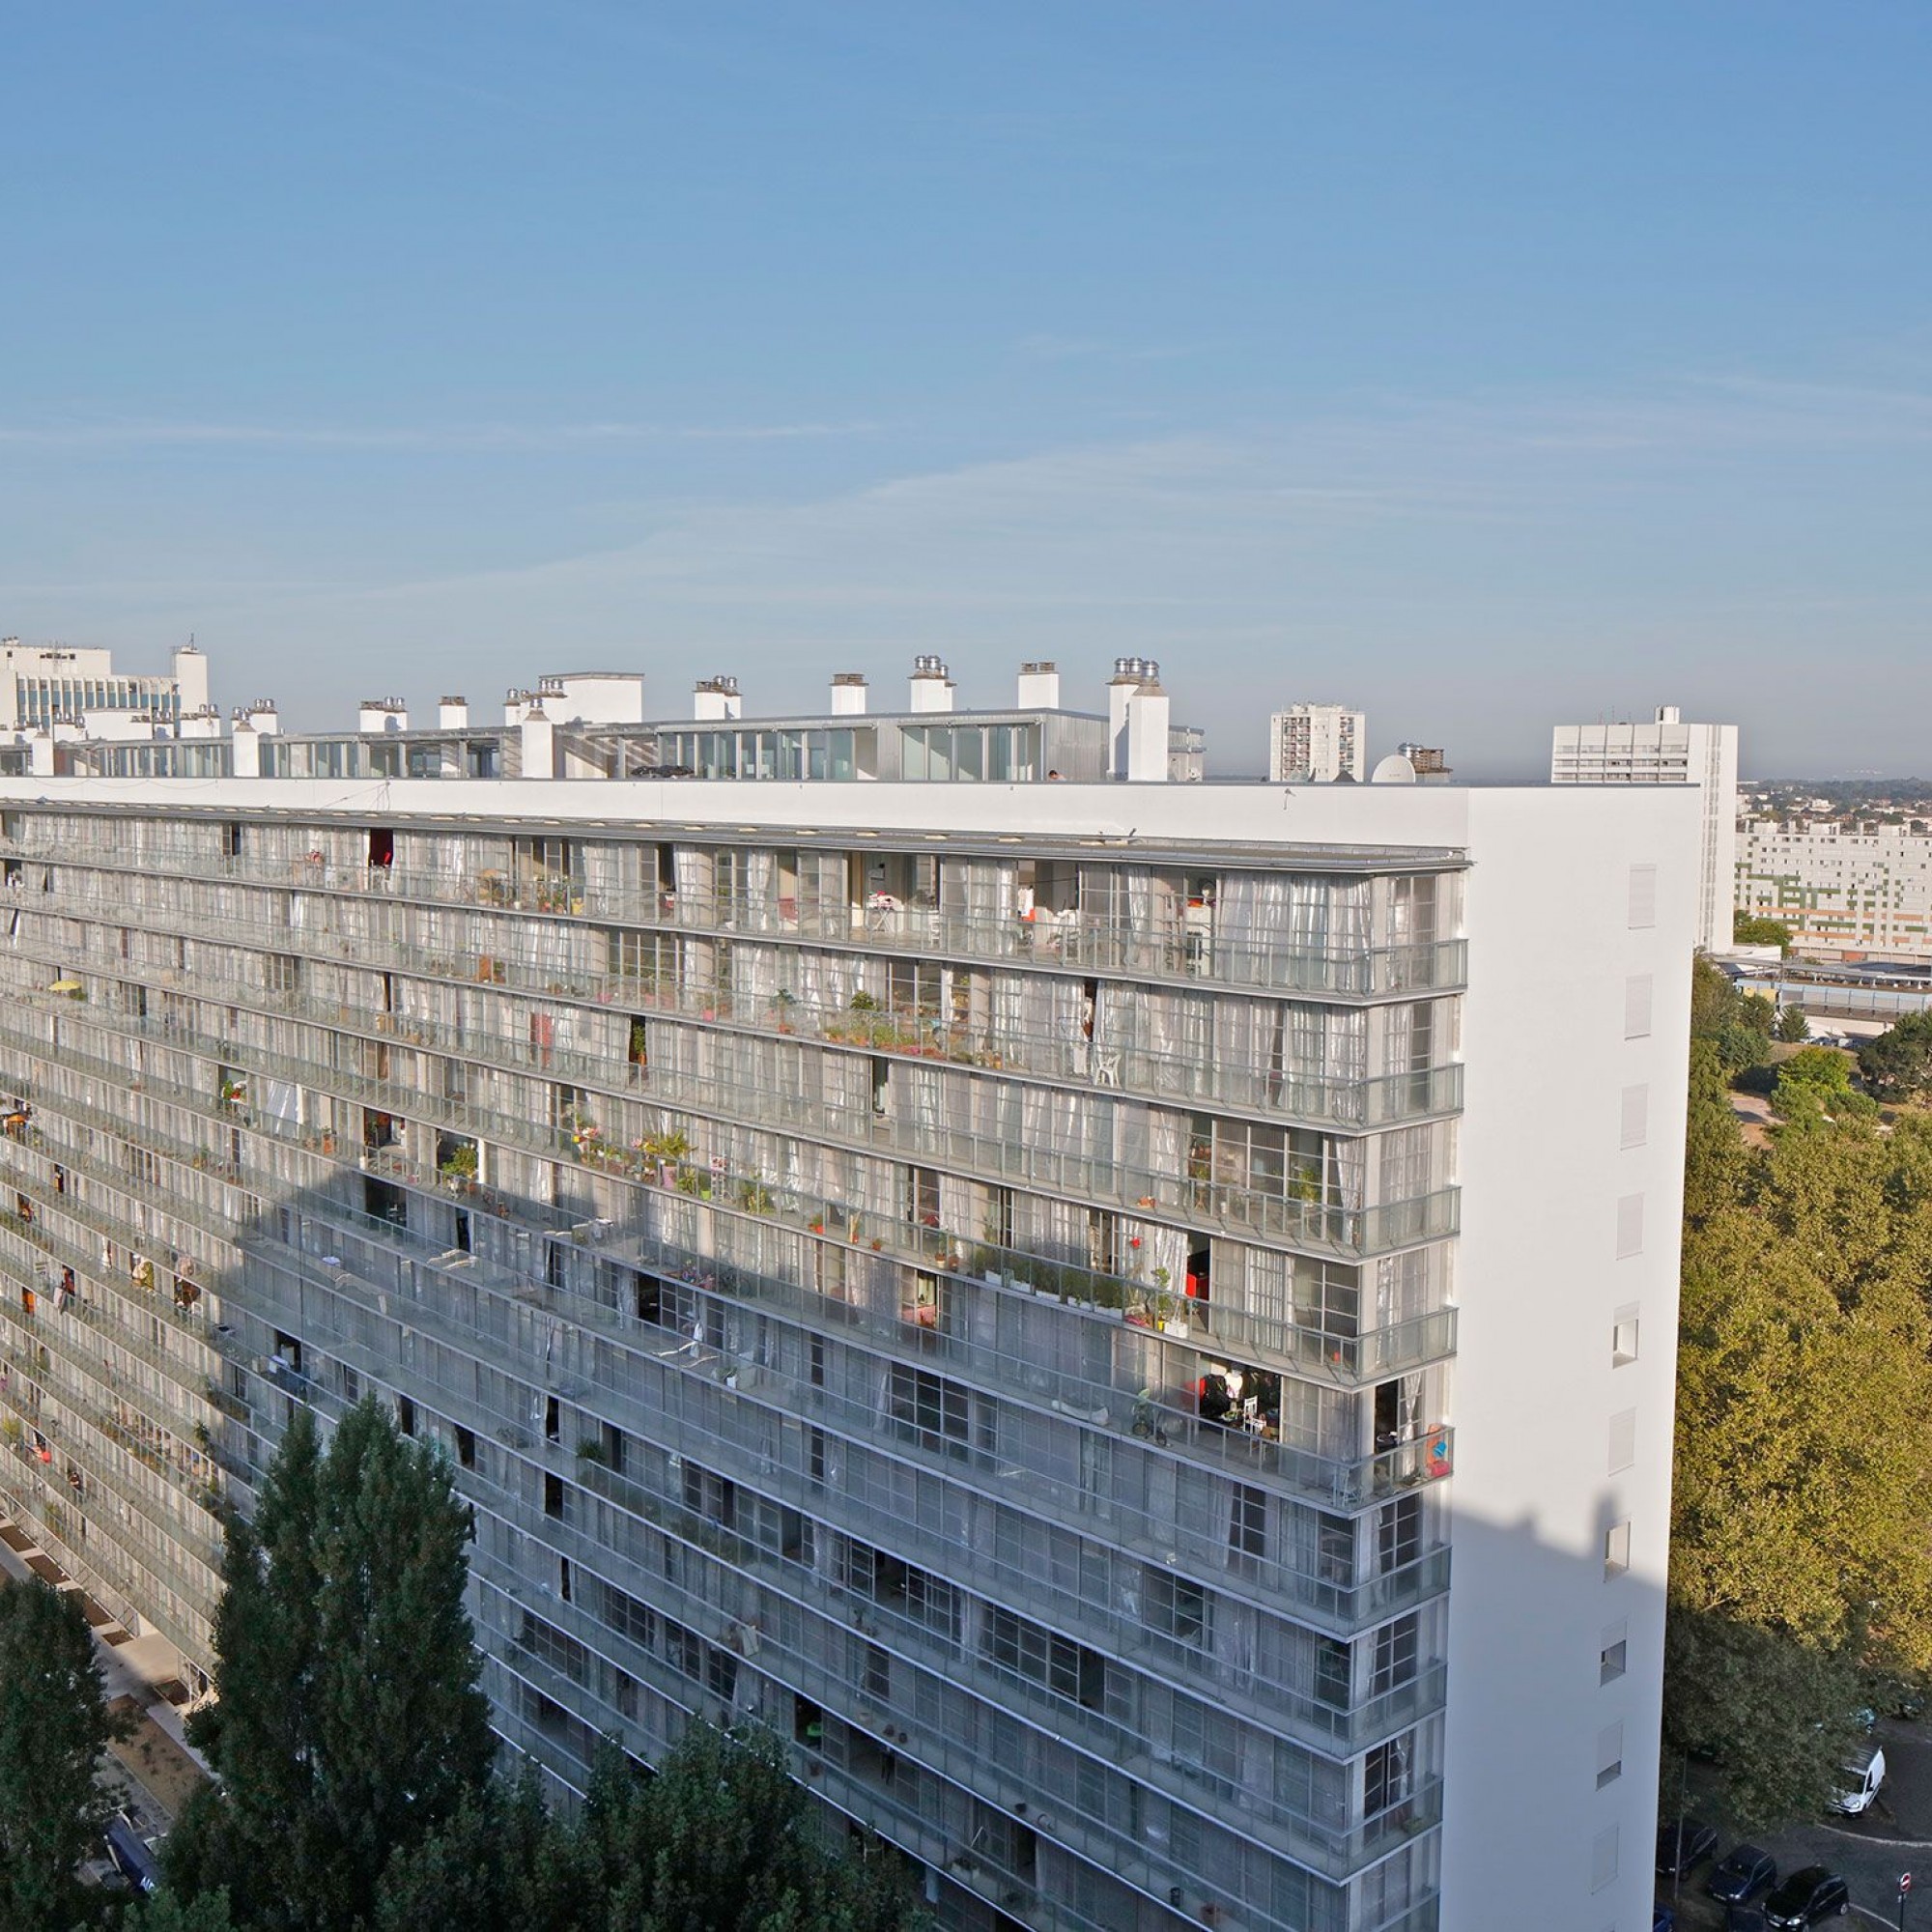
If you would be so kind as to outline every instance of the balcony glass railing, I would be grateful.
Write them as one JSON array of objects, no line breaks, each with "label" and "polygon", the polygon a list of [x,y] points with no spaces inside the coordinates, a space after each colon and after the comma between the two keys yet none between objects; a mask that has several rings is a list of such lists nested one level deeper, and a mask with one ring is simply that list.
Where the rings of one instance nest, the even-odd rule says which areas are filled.
[{"label": "balcony glass railing", "polygon": [[277,865],[236,859],[213,861],[185,848],[172,856],[150,842],[136,862],[125,846],[29,846],[14,841],[0,850],[63,867],[84,867],[147,880],[175,868],[188,881],[215,880],[319,895],[369,895],[434,905],[472,906],[645,930],[793,937],[829,944],[992,960],[1025,959],[1080,972],[1218,983],[1250,990],[1357,998],[1454,990],[1466,981],[1466,943],[1460,938],[1381,946],[1294,946],[1283,935],[1232,931],[1218,922],[1216,907],[1191,908],[1189,918],[1139,926],[1073,909],[1037,908],[1032,917],[977,915],[952,909],[839,900],[817,904],[776,895],[761,898],[610,889],[563,875],[516,876],[493,867],[452,872],[389,867],[352,867],[302,860]]},{"label": "balcony glass railing", "polygon": [[[1458,1190],[1451,1186],[1409,1200],[1357,1208],[1292,1198],[1213,1179],[1130,1165],[1106,1154],[1052,1146],[1037,1137],[1018,1140],[858,1109],[831,1116],[821,1099],[733,1086],[725,1091],[713,1079],[652,1068],[647,1083],[627,1084],[634,1068],[541,1047],[539,1072],[576,1085],[595,1077],[607,1101],[681,1105],[720,1122],[750,1122],[838,1148],[858,1140],[868,1148],[966,1171],[980,1180],[1069,1197],[1083,1205],[1100,1202],[1190,1231],[1212,1230],[1345,1260],[1375,1256],[1453,1235],[1458,1227]],[[583,1152],[576,1132],[544,1129],[525,1118],[468,1101],[435,1098],[413,1078],[374,1078],[220,1033],[203,1033],[171,1016],[141,1018],[91,1004],[76,1016],[111,1032],[203,1055],[210,1060],[299,1086],[321,1087],[398,1117],[428,1118],[451,1131],[554,1151]],[[16,1004],[70,1015],[77,1010],[62,994],[16,993]],[[605,1141],[595,1151],[606,1172],[618,1171],[627,1156]],[[421,1024],[425,1046],[436,1028]]]},{"label": "balcony glass railing", "polygon": [[[535,947],[523,957],[498,941],[493,952],[455,955],[376,934],[355,935],[176,907],[164,914],[169,929],[334,965],[351,944],[355,964],[469,987],[481,982],[546,1002],[619,1008],[638,1015],[671,1013],[727,1031],[781,1036],[1065,1084],[1070,1081],[1196,1107],[1210,1106],[1353,1131],[1452,1113],[1461,1107],[1462,1068],[1457,1064],[1375,1077],[1336,1078],[1240,1065],[1210,1053],[1158,1052],[1133,1040],[1029,1031],[1008,1023],[941,1024],[934,1015],[828,1009],[800,998],[778,999],[560,964]],[[114,949],[131,911],[109,900],[56,895],[48,910],[101,922],[99,957],[60,947],[57,964],[120,979],[129,970]],[[181,985],[204,997],[234,998],[327,1019],[340,1006],[273,993],[200,963],[191,974],[142,975],[138,984]],[[403,990],[403,1009],[382,1016],[397,1036],[433,1028],[436,1020]]]}]

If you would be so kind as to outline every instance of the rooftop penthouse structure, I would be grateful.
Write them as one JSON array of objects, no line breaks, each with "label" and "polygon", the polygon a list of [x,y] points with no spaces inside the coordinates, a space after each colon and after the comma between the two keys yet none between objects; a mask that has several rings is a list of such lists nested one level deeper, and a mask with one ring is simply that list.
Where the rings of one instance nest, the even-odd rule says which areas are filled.
[{"label": "rooftop penthouse structure", "polygon": [[953,711],[944,666],[922,660],[904,711],[876,713],[848,677],[822,717],[748,721],[728,680],[706,680],[686,720],[648,722],[637,678],[546,678],[485,726],[446,697],[431,731],[375,699],[353,734],[283,734],[258,703],[218,742],[44,743],[49,766],[0,777],[0,1505],[119,1615],[209,1668],[221,1501],[244,1508],[298,1406],[330,1420],[372,1392],[445,1450],[476,1518],[471,1602],[498,1732],[565,1787],[582,1788],[600,1733],[651,1759],[693,1715],[771,1725],[829,1811],[897,1847],[948,1925],[1157,1932],[1208,1925],[1337,1932],[1647,1922],[1656,1790],[1688,991],[1700,853],[1694,788],[1212,785],[1146,661],[1123,660],[1102,713],[1062,712],[1051,667],[1028,667],[1009,711]]}]

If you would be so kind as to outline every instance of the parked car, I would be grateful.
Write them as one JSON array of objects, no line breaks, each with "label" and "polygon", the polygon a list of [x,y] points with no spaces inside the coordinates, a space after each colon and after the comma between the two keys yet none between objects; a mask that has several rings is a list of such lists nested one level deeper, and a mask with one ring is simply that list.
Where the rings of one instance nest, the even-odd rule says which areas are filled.
[{"label": "parked car", "polygon": [[1738,1846],[1714,1867],[1706,1884],[1712,1897],[1727,1905],[1741,1905],[1776,1885],[1776,1871],[1773,1859],[1757,1848],[1748,1844]]},{"label": "parked car", "polygon": [[1656,1869],[1660,1875],[1670,1877],[1687,1876],[1716,1852],[1718,1837],[1715,1828],[1685,1818],[1662,1822],[1658,1831]]},{"label": "parked car", "polygon": [[1767,1925],[1784,1932],[1801,1932],[1828,1918],[1845,1915],[1850,1910],[1847,1881],[1821,1866],[1809,1866],[1788,1876],[1766,1901],[1764,1914]]},{"label": "parked car", "polygon": [[132,1814],[124,1808],[108,1819],[103,1833],[106,1850],[115,1867],[131,1889],[143,1892],[155,1891],[158,1883],[158,1865],[151,1846],[141,1835]]},{"label": "parked car", "polygon": [[1870,1807],[1886,1776],[1887,1766],[1883,1747],[1860,1747],[1845,1761],[1840,1774],[1846,1781],[1833,1794],[1835,1809],[1846,1815],[1861,1815]]}]

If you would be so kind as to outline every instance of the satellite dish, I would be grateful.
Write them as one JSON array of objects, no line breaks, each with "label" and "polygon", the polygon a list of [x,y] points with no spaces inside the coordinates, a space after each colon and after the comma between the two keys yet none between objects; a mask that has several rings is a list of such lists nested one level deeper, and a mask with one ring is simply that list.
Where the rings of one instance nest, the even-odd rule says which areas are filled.
[{"label": "satellite dish", "polygon": [[1389,783],[1411,784],[1417,782],[1417,774],[1410,760],[1399,753],[1391,753],[1378,760],[1372,773],[1370,782],[1379,784]]}]

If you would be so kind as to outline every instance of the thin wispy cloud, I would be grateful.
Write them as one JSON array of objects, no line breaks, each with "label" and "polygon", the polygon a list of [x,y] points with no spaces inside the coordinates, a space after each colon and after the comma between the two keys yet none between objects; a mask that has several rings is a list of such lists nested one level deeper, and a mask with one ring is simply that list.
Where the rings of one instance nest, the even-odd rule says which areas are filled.
[{"label": "thin wispy cloud", "polygon": [[878,434],[885,425],[872,422],[818,422],[726,424],[687,424],[617,421],[546,425],[501,423],[397,426],[344,426],[208,421],[125,421],[0,423],[0,445],[64,451],[115,450],[138,447],[236,447],[282,451],[430,453],[474,451],[534,452],[602,444],[759,442],[857,438]]}]

